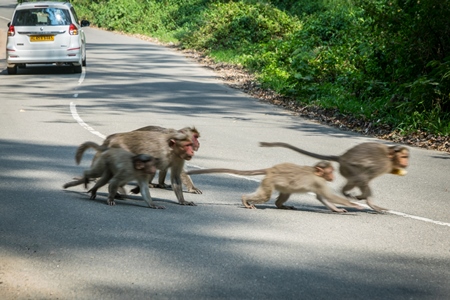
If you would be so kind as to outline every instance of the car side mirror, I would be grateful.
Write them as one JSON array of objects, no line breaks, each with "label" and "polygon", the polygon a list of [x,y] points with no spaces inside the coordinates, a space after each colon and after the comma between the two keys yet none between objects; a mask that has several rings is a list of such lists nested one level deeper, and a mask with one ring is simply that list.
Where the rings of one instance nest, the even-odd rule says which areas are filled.
[{"label": "car side mirror", "polygon": [[90,22],[86,20],[82,20],[80,24],[82,28],[83,27],[87,27],[90,26]]}]

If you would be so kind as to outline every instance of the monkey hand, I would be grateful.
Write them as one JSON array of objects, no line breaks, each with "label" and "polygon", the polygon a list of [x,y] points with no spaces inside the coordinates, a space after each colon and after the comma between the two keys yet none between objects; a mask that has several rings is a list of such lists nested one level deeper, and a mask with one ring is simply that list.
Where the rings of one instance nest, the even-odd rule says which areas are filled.
[{"label": "monkey hand", "polygon": [[198,194],[202,194],[202,191],[199,189],[195,187],[190,187],[192,188],[188,188],[188,192],[191,193]]}]

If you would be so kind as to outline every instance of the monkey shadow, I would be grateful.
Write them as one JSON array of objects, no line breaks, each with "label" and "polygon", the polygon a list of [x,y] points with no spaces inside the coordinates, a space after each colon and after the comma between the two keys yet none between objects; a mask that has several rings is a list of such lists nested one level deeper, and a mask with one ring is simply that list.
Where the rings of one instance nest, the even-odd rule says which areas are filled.
[{"label": "monkey shadow", "polygon": [[434,155],[430,157],[438,159],[443,159],[445,160],[450,159],[450,155]]},{"label": "monkey shadow", "polygon": [[[340,213],[334,212],[322,206],[308,205],[297,205],[292,209],[280,209],[275,206],[271,205],[256,205],[257,209],[265,210],[267,209],[271,210],[294,211],[306,212],[317,213],[326,214],[341,215],[356,216],[360,214],[358,213],[365,212],[369,213],[372,210],[368,209],[365,209],[359,210],[355,208],[347,207],[344,208],[348,211],[345,213]],[[244,208],[244,206],[241,207]]]},{"label": "monkey shadow", "polygon": [[[147,203],[145,202],[140,194],[127,194],[122,196],[122,198],[118,198],[114,199],[116,204],[114,205],[137,206],[141,206],[148,207]],[[81,201],[91,202],[95,202],[103,205],[107,204],[108,192],[97,192],[97,195],[95,199],[90,199],[90,194],[85,191],[64,190],[64,192],[79,195],[83,197],[79,197]],[[156,198],[152,196],[152,200],[158,202],[170,204],[176,204],[175,202],[167,199]]]}]

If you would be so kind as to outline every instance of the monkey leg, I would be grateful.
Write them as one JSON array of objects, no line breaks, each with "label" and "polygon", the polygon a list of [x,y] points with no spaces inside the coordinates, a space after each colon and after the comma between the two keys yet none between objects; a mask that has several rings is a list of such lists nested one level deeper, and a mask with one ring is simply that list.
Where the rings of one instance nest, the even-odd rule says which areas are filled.
[{"label": "monkey leg", "polygon": [[355,187],[356,187],[356,184],[349,180],[346,184],[342,189],[342,194],[348,197],[354,197],[348,192],[351,190]]},{"label": "monkey leg", "polygon": [[86,179],[83,177],[81,178],[80,179],[68,182],[63,185],[63,188],[66,189],[66,188],[76,186],[82,184],[86,182]]},{"label": "monkey leg", "polygon": [[289,198],[291,194],[281,193],[280,193],[276,200],[275,205],[280,209],[295,209],[295,207],[293,206],[287,206],[283,204],[289,199]]},{"label": "monkey leg", "polygon": [[363,200],[365,199],[367,203],[367,205],[377,212],[380,213],[384,213],[382,212],[389,210],[387,209],[382,207],[376,206],[378,205],[373,204],[372,199],[372,193],[368,183],[363,185],[358,186],[362,192],[361,195],[355,197],[359,200]]},{"label": "monkey leg", "polygon": [[158,176],[158,184],[153,184],[153,187],[157,188],[166,189],[170,188],[172,186],[165,184],[165,179],[167,174],[167,170],[160,170]]},{"label": "monkey leg", "polygon": [[98,189],[107,184],[110,179],[113,178],[113,175],[110,171],[106,170],[105,170],[101,176],[100,179],[98,179],[96,183],[88,192],[88,193],[90,192],[91,194],[90,199],[92,200],[96,199],[97,191]]},{"label": "monkey leg", "polygon": [[334,212],[341,213],[346,213],[347,211],[348,210],[338,208],[332,203],[328,201],[322,197],[317,195],[316,198],[324,205],[329,209]]},{"label": "monkey leg", "polygon": [[115,201],[114,200],[118,190],[121,185],[119,179],[121,175],[122,174],[118,173],[110,180],[109,184],[108,191],[109,192],[107,202],[108,205],[113,206],[115,205]]},{"label": "monkey leg", "polygon": [[139,180],[139,182],[138,183],[141,188],[141,194],[143,198],[146,202],[150,208],[157,209],[165,209],[165,207],[154,204],[154,203],[151,197],[148,185],[148,179],[147,181],[146,178],[143,180]]},{"label": "monkey leg", "polygon": [[202,194],[202,191],[196,187],[194,185],[192,180],[190,176],[186,174],[187,173],[183,170],[180,175],[182,182],[187,188],[188,192],[198,194]]},{"label": "monkey leg", "polygon": [[172,169],[171,174],[171,181],[173,189],[180,205],[195,206],[197,205],[194,202],[186,201],[184,198],[182,190],[182,184],[180,176],[176,176],[174,171]]},{"label": "monkey leg", "polygon": [[264,203],[270,200],[271,195],[273,191],[273,188],[271,180],[266,177],[265,177],[256,191],[250,194],[246,194],[242,195],[242,204],[247,208],[252,209],[256,209],[257,208],[253,205],[256,204]]},{"label": "monkey leg", "polygon": [[375,205],[372,203],[372,199],[371,198],[373,197],[369,197],[367,198],[366,199],[367,205],[377,212],[379,213],[383,213],[388,210],[388,209]]}]

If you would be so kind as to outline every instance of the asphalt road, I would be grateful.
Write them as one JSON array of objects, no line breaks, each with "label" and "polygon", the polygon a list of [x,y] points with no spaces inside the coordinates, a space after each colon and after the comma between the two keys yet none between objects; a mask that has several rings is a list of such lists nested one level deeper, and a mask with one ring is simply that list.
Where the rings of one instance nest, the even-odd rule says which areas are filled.
[{"label": "asphalt road", "polygon": [[[155,202],[166,206],[165,210],[150,210],[139,196],[132,196],[112,207],[106,205],[106,189],[100,190],[96,200],[90,200],[82,186],[64,190],[62,186],[89,166],[92,153],[86,154],[80,167],[74,163],[75,148],[81,143],[90,140],[100,143],[106,135],[152,125],[176,128],[195,126],[201,133],[201,148],[187,165],[189,169],[220,167],[243,169],[261,169],[284,161],[310,166],[315,160],[288,150],[257,147],[260,141],[281,141],[324,154],[340,154],[352,146],[371,139],[307,121],[279,108],[263,103],[223,84],[212,71],[191,61],[178,52],[146,41],[92,28],[85,29],[88,41],[87,64],[82,74],[73,74],[69,69],[50,67],[30,67],[13,76],[7,75],[4,48],[6,25],[15,1],[0,0],[0,190],[0,299],[448,299],[450,294],[450,154],[411,148],[411,164],[405,177],[386,175],[373,181],[375,204],[392,209],[385,215],[353,210],[346,214],[331,213],[310,194],[293,195],[288,203],[297,207],[294,211],[277,210],[274,205],[275,193],[269,202],[254,210],[243,209],[239,196],[255,191],[262,177],[240,177],[223,174],[194,176],[192,181],[203,191],[202,195],[185,193],[186,200],[196,202],[196,207],[179,206],[172,190],[150,189]],[[331,186],[337,192],[344,182],[338,174]]]}]

